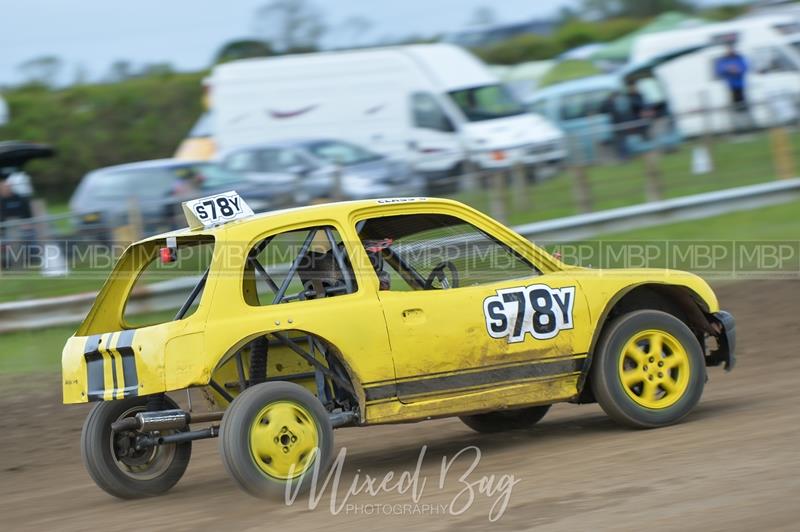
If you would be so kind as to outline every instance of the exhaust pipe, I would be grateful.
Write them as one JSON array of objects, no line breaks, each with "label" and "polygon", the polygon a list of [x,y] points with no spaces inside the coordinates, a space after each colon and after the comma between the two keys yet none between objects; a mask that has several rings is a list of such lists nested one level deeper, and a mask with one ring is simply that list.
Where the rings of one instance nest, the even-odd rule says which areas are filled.
[{"label": "exhaust pipe", "polygon": [[220,420],[223,416],[223,412],[215,412],[191,414],[179,409],[161,411],[141,412],[132,417],[126,418],[112,423],[111,428],[113,432],[119,432],[129,430],[133,430],[143,432],[150,432],[172,430],[182,430],[188,428],[190,423],[198,423],[216,421]]}]

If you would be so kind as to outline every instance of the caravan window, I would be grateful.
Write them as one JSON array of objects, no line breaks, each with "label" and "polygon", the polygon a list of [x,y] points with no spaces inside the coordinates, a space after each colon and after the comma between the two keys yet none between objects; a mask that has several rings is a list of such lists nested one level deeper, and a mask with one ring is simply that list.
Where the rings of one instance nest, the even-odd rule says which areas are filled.
[{"label": "caravan window", "polygon": [[455,129],[452,123],[434,96],[429,93],[415,93],[411,95],[413,119],[415,127],[445,132],[453,132]]},{"label": "caravan window", "polygon": [[599,113],[605,101],[609,98],[611,91],[602,89],[564,95],[562,98],[560,112],[562,120],[570,120],[582,118]]}]

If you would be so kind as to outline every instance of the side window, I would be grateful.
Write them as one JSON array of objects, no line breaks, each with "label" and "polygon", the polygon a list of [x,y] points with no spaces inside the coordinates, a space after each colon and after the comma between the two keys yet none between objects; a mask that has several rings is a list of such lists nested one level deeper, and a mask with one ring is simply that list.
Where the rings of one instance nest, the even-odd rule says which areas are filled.
[{"label": "side window", "polygon": [[776,47],[764,47],[753,50],[751,57],[753,71],[763,74],[785,72],[795,72],[798,68],[786,54],[780,49]]},{"label": "side window", "polygon": [[239,151],[228,156],[225,160],[225,166],[229,169],[235,171],[242,172],[257,171],[258,169],[256,153],[252,151]]},{"label": "side window", "polygon": [[[169,260],[164,259],[161,252],[167,244],[165,239],[161,239],[132,246],[126,253],[138,255],[137,262],[141,260],[144,264],[138,275],[126,301],[123,314],[123,320],[127,327],[141,327],[170,321],[175,319],[179,311],[183,310],[180,320],[194,313],[201,299],[204,286],[206,273],[211,263],[214,246],[213,237],[201,237],[181,237],[176,240],[177,244]],[[145,290],[157,283],[163,283],[168,281],[176,287],[183,286],[180,297],[170,299],[175,302],[163,311],[141,314],[141,304],[137,307],[135,294]]]},{"label": "side window", "polygon": [[249,251],[244,274],[243,287],[245,299],[249,305],[259,306],[333,297],[354,293],[357,288],[350,261],[338,232],[331,226],[319,226],[281,233],[265,238]]},{"label": "side window", "polygon": [[260,167],[263,171],[270,172],[284,172],[303,165],[302,160],[295,151],[291,149],[269,148],[260,150]]},{"label": "side window", "polygon": [[413,120],[415,127],[426,129],[430,129],[443,132],[453,132],[455,129],[452,122],[441,107],[439,103],[433,95],[429,93],[414,93],[411,97]]},{"label": "side window", "polygon": [[360,239],[375,270],[383,290],[427,290],[474,286],[538,275],[539,271],[529,262],[506,245],[471,224],[453,216],[438,214],[414,214],[374,218],[359,223],[358,229]]}]

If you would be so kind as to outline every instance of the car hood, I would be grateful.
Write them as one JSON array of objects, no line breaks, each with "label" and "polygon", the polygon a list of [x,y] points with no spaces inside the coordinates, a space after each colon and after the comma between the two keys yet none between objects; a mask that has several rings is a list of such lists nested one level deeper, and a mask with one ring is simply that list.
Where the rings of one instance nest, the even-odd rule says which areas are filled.
[{"label": "car hood", "polygon": [[476,151],[505,149],[562,140],[564,136],[562,131],[551,122],[542,116],[531,113],[491,120],[466,123],[462,125],[469,149]]}]

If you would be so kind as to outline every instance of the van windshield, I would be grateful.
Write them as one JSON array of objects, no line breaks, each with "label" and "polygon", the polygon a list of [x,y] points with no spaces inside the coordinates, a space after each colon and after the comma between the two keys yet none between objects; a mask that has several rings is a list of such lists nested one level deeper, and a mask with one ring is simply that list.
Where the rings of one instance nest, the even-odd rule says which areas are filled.
[{"label": "van windshield", "polygon": [[508,88],[501,84],[494,84],[448,92],[450,96],[470,122],[488,120],[525,114],[525,109],[513,96]]}]

